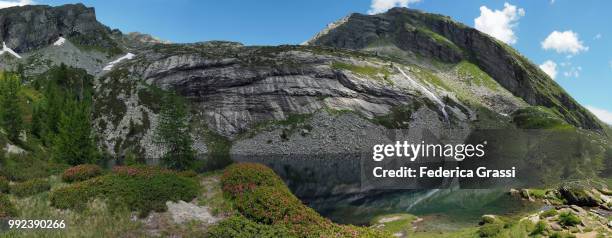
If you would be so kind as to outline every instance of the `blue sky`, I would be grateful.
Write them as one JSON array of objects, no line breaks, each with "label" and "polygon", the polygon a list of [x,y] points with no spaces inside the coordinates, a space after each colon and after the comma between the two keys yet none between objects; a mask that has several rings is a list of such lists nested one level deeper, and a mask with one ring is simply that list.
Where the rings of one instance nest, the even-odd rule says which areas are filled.
[{"label": "blue sky", "polygon": [[451,16],[455,20],[475,28],[475,19],[480,18],[480,29],[510,44],[538,65],[546,63],[548,72],[556,71],[555,80],[583,105],[587,106],[603,120],[612,123],[612,29],[612,16],[609,12],[612,7],[612,1],[530,0],[485,1],[479,0],[452,1],[438,0],[310,0],[306,1],[270,0],[108,0],[101,1],[87,0],[80,1],[61,0],[33,0],[39,4],[60,5],[66,3],[81,2],[88,6],[95,7],[99,21],[113,28],[118,28],[124,32],[137,31],[148,33],[171,42],[189,42],[213,40],[226,40],[237,41],[250,45],[298,44],[308,39],[328,24],[352,12],[367,13],[383,11],[389,6],[398,5]]}]

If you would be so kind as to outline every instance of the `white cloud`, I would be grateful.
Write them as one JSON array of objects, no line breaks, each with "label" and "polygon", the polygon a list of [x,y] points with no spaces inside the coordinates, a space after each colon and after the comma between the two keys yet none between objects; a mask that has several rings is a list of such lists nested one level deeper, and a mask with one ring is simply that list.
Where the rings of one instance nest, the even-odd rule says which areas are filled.
[{"label": "white cloud", "polygon": [[5,8],[16,6],[21,6],[34,4],[34,1],[30,0],[1,0],[0,3],[0,9]]},{"label": "white cloud", "polygon": [[554,62],[550,60],[548,60],[543,63],[544,64],[539,65],[540,69],[541,69],[553,79],[555,79],[557,74],[557,64]]},{"label": "white cloud", "polygon": [[590,48],[584,46],[583,42],[579,40],[578,34],[570,30],[562,32],[557,31],[553,31],[545,40],[541,42],[541,45],[544,50],[554,50],[559,53],[577,54],[583,51],[586,51]]},{"label": "white cloud", "polygon": [[599,108],[592,106],[588,105],[585,107],[589,110],[602,121],[607,124],[612,125],[612,112],[608,111],[604,109]]},{"label": "white cloud", "polygon": [[580,66],[576,66],[578,67],[572,67],[567,71],[564,72],[563,75],[568,78],[579,78],[580,74],[581,70],[582,72],[582,67]]},{"label": "white cloud", "polygon": [[474,19],[475,24],[475,28],[496,38],[506,43],[511,44],[516,43],[517,39],[513,29],[518,25],[518,20],[526,14],[523,8],[518,8],[515,6],[505,2],[503,10],[492,10],[485,6],[480,6],[480,16]]},{"label": "white cloud", "polygon": [[419,2],[422,0],[372,0],[370,10],[367,12],[370,14],[376,14],[384,12],[394,7],[408,7],[409,5],[410,4]]}]

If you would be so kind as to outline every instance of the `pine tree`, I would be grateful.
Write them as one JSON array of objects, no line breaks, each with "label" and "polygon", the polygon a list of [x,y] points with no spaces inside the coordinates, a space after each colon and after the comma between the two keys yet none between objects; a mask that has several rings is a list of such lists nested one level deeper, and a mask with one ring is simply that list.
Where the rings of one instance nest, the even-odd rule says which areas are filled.
[{"label": "pine tree", "polygon": [[92,131],[90,123],[89,106],[86,102],[80,102],[73,100],[69,100],[66,104],[66,108],[61,114],[58,126],[58,133],[55,135],[53,145],[53,157],[56,161],[75,165],[96,162],[98,157],[97,148],[92,137]]},{"label": "pine tree", "polygon": [[182,170],[189,169],[193,164],[195,160],[195,152],[192,147],[193,142],[189,133],[190,129],[187,107],[182,98],[170,92],[164,96],[160,112],[158,125],[155,132],[155,142],[163,146],[167,150],[162,158],[162,162],[168,167],[173,169]]},{"label": "pine tree", "polygon": [[21,83],[18,77],[9,74],[5,72],[0,80],[0,91],[2,92],[0,100],[0,124],[5,130],[8,136],[8,139],[16,143],[19,141],[19,137],[23,127],[23,122],[21,109],[19,103],[19,92],[21,87]]}]

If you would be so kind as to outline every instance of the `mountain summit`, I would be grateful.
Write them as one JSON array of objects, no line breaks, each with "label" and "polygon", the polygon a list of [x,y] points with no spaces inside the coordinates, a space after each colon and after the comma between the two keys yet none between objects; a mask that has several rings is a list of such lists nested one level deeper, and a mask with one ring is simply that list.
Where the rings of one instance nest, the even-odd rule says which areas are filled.
[{"label": "mountain summit", "polygon": [[449,17],[406,8],[392,8],[386,13],[374,15],[353,14],[332,25],[307,42],[308,45],[315,45],[351,49],[372,52],[408,62],[414,62],[424,58],[451,64],[456,64],[464,61],[472,63],[478,67],[505,88],[531,105],[538,105],[554,109],[567,121],[576,126],[600,131],[603,127],[592,115],[535,65],[511,47],[504,43],[475,29],[454,21]]},{"label": "mountain summit", "polygon": [[10,47],[18,53],[22,53],[40,49],[54,42],[60,37],[70,38],[73,43],[85,46],[107,48],[113,48],[118,46],[110,37],[111,30],[96,20],[95,9],[86,7],[82,4],[71,4],[55,7],[39,5],[32,5],[0,9],[0,40],[4,41]]}]

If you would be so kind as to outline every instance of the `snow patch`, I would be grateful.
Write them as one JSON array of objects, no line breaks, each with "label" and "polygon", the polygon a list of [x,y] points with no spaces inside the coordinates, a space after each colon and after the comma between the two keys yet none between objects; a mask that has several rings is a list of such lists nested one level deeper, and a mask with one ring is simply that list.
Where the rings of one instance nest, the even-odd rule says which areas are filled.
[{"label": "snow patch", "polygon": [[17,58],[21,59],[22,57],[11,49],[6,46],[5,42],[3,42],[3,46],[1,52],[0,50],[0,55],[5,54],[3,53],[8,53],[12,55]]},{"label": "snow patch", "polygon": [[127,54],[121,57],[116,60],[109,63],[102,69],[105,71],[111,71],[115,64],[116,64],[124,60],[128,60],[134,58],[135,56],[135,55],[131,53],[127,53]]},{"label": "snow patch", "polygon": [[66,39],[62,37],[59,37],[57,41],[52,44],[55,46],[61,46],[65,43]]}]

